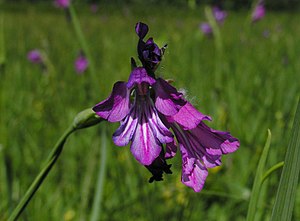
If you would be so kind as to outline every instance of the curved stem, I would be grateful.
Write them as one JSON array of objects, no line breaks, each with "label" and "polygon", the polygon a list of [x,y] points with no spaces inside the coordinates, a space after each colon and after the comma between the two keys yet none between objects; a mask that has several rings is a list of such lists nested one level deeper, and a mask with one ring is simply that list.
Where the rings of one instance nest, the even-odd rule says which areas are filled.
[{"label": "curved stem", "polygon": [[21,214],[24,210],[32,198],[43,182],[52,168],[55,163],[60,155],[63,149],[64,144],[70,134],[74,132],[76,130],[74,126],[72,124],[65,132],[60,138],[54,147],[49,156],[44,166],[41,171],[35,179],[17,206],[12,213],[8,220],[8,221],[12,221],[17,220],[17,219]]},{"label": "curved stem", "polygon": [[284,161],[280,162],[273,166],[266,172],[265,173],[262,178],[261,183],[262,185],[266,179],[274,172],[278,169],[282,167],[283,167],[284,163]]}]

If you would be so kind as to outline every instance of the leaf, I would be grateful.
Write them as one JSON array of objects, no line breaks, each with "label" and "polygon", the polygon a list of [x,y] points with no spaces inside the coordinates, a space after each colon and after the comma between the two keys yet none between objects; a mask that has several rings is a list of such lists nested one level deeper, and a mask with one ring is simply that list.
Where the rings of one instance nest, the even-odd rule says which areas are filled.
[{"label": "leaf", "polygon": [[271,221],[283,221],[281,220],[287,221],[291,220],[294,206],[300,169],[300,98],[298,101],[298,105],[295,116],[292,130],[291,137],[287,150],[284,162],[283,170],[281,176],[277,194],[271,217]]},{"label": "leaf", "polygon": [[256,211],[261,189],[261,186],[262,182],[261,182],[265,166],[266,161],[268,154],[269,149],[271,140],[271,132],[272,131],[268,130],[268,136],[261,156],[259,161],[253,185],[251,193],[250,200],[248,208],[247,217],[247,221],[253,221],[255,218]]}]

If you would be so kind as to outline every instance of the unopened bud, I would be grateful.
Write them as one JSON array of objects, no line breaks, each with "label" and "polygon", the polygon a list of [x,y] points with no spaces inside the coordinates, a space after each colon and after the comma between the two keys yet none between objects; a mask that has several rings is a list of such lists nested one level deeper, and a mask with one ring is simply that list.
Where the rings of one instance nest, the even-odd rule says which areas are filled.
[{"label": "unopened bud", "polygon": [[103,119],[97,115],[95,113],[91,108],[89,108],[85,110],[79,113],[78,113],[73,122],[73,125],[75,129],[80,129],[89,127],[97,124],[101,122]]}]

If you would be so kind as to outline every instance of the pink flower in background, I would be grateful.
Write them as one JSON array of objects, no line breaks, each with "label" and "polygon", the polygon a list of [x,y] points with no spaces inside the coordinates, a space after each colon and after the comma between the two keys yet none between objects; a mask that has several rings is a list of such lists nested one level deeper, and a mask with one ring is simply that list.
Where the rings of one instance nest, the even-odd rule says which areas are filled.
[{"label": "pink flower in background", "polygon": [[252,22],[256,22],[262,19],[265,15],[265,8],[263,4],[258,4],[255,8],[252,14]]},{"label": "pink flower in background", "polygon": [[75,61],[74,66],[75,64],[75,69],[78,74],[80,74],[84,72],[85,72],[88,67],[88,61],[86,57],[81,53],[80,54]]},{"label": "pink flower in background", "polygon": [[205,22],[204,22],[200,24],[200,28],[202,32],[206,35],[211,35],[212,33],[212,28],[209,23]]},{"label": "pink flower in background", "polygon": [[213,7],[213,9],[212,9],[215,20],[220,24],[222,24],[227,16],[227,12],[224,12],[226,11],[220,9],[220,8],[216,6],[217,7]]},{"label": "pink flower in background", "polygon": [[70,0],[55,0],[54,3],[57,7],[62,8],[68,8],[70,4]]},{"label": "pink flower in background", "polygon": [[43,61],[40,51],[38,49],[34,49],[34,50],[29,51],[27,55],[27,58],[30,62],[38,64],[43,63]]},{"label": "pink flower in background", "polygon": [[96,13],[98,10],[98,5],[95,3],[94,3],[90,5],[90,8],[91,12]]}]

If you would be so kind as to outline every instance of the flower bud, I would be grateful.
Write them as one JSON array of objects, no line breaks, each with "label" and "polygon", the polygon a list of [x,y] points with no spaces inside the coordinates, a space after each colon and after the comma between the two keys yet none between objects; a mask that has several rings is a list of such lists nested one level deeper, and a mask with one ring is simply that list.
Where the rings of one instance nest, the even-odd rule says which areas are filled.
[{"label": "flower bud", "polygon": [[74,118],[73,125],[75,129],[80,129],[89,127],[97,124],[101,122],[103,119],[97,115],[96,114],[91,108],[88,108],[77,114],[78,115]]}]

